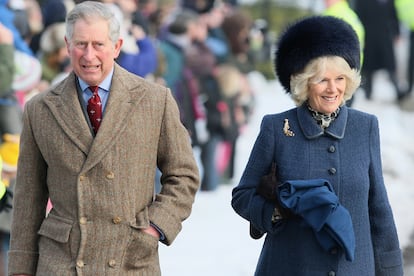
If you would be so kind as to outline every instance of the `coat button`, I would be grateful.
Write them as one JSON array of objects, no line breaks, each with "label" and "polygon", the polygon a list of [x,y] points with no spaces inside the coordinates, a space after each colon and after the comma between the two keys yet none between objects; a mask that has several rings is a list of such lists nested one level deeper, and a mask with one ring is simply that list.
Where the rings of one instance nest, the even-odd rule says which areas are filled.
[{"label": "coat button", "polygon": [[109,259],[108,265],[113,268],[116,266],[116,260],[112,259],[110,261]]},{"label": "coat button", "polygon": [[108,179],[114,179],[114,173],[112,172],[107,172],[106,177]]},{"label": "coat button", "polygon": [[82,217],[79,219],[79,223],[82,225],[86,224],[87,222],[87,218],[86,217]]},{"label": "coat button", "polygon": [[328,149],[328,150],[330,153],[334,153],[336,149],[335,146],[331,145]]},{"label": "coat button", "polygon": [[114,224],[118,224],[121,223],[122,219],[119,217],[114,217],[112,220],[112,221]]},{"label": "coat button", "polygon": [[336,174],[336,169],[334,168],[330,168],[329,171],[330,174],[332,175]]},{"label": "coat button", "polygon": [[84,262],[82,260],[78,260],[76,263],[77,267],[81,268],[84,267]]},{"label": "coat button", "polygon": [[336,275],[335,271],[329,271],[328,276],[335,276]]},{"label": "coat button", "polygon": [[82,174],[79,178],[80,181],[84,181],[85,180],[85,176],[83,175]]}]

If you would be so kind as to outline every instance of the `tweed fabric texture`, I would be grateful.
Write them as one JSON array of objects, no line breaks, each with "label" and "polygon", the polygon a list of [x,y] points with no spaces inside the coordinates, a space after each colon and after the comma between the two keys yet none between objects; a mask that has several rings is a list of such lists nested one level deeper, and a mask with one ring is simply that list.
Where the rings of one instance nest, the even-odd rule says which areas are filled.
[{"label": "tweed fabric texture", "polygon": [[[77,95],[74,73],[50,91],[37,95],[25,105],[24,126],[21,138],[21,147],[14,200],[16,205],[21,207],[14,210],[11,234],[11,246],[9,254],[9,273],[21,273],[37,275],[159,275],[158,240],[140,231],[153,223],[166,235],[163,243],[170,245],[181,230],[183,220],[189,216],[196,191],[199,186],[199,176],[186,129],[181,124],[176,103],[169,89],[144,80],[116,65],[103,121],[95,139],[92,135]],[[161,193],[154,196],[154,179],[157,165],[163,173],[161,182],[163,186]],[[49,196],[53,204],[53,208],[45,219],[45,209]]]}]

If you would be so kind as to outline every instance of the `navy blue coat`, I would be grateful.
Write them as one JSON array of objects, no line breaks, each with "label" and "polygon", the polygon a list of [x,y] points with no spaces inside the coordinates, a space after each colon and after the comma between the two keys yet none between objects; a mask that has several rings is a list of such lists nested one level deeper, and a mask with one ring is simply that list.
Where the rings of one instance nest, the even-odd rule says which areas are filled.
[{"label": "navy blue coat", "polygon": [[[338,116],[325,131],[320,127],[312,117],[305,105],[279,114],[267,115],[263,118],[260,131],[239,184],[232,192],[232,206],[237,213],[261,230],[267,232],[256,270],[256,275],[287,275],[291,276],[336,275],[393,276],[403,275],[402,257],[396,229],[383,178],[382,171],[378,119],[374,116],[343,106]],[[330,182],[340,202],[349,212],[352,218],[356,245],[354,262],[347,261],[341,249],[333,250],[329,252],[324,251],[317,241],[311,228],[303,226],[303,222],[298,218],[284,219],[272,225],[271,219],[274,205],[255,193],[257,184],[263,175],[267,174],[273,160],[277,163],[277,179],[281,182],[289,180],[302,180],[322,178]],[[292,136],[285,135],[284,129],[284,119],[288,119],[290,130],[296,135]]]}]

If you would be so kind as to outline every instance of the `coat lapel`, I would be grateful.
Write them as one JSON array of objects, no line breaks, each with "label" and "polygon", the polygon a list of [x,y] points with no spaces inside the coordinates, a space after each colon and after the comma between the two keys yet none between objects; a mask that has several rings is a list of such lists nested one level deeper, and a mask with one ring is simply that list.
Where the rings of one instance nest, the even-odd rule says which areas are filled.
[{"label": "coat lapel", "polygon": [[116,64],[111,86],[110,93],[102,122],[98,132],[93,142],[83,169],[88,170],[99,162],[105,154],[117,140],[117,136],[122,135],[123,131],[127,128],[128,118],[135,109],[135,107],[146,93],[146,91],[139,87],[140,83],[136,81],[135,77],[117,65]]},{"label": "coat lapel", "polygon": [[87,155],[91,146],[93,139],[79,100],[76,89],[76,79],[73,71],[66,79],[51,90],[51,93],[47,94],[44,99],[45,103],[49,108],[61,128],[74,143]]},{"label": "coat lapel", "polygon": [[138,87],[140,84],[135,77],[116,64],[104,117],[99,130],[95,138],[93,137],[85,115],[80,104],[76,89],[76,78],[73,72],[61,83],[56,86],[45,98],[45,102],[61,128],[68,136],[85,154],[87,158],[83,167],[83,171],[88,170],[97,164],[116,141],[116,137],[121,134],[127,127],[128,118],[135,109],[135,107],[146,92],[144,89]]},{"label": "coat lapel", "polygon": [[306,104],[304,104],[297,108],[297,114],[300,126],[305,136],[309,139],[313,139],[325,134],[329,135],[337,139],[342,139],[345,133],[348,116],[348,109],[346,105],[342,106],[337,118],[333,121],[329,127],[324,130],[317,123],[310,114]]}]

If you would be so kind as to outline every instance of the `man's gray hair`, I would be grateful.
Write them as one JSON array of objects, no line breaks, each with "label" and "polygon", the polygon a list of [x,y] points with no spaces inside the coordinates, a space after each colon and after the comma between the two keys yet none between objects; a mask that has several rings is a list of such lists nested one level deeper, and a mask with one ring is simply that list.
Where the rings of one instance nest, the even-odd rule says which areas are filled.
[{"label": "man's gray hair", "polygon": [[100,2],[94,1],[85,1],[76,5],[68,14],[66,18],[66,38],[71,41],[73,34],[74,24],[80,19],[84,20],[88,22],[94,19],[102,19],[108,22],[109,34],[110,38],[113,43],[117,42],[120,36],[120,22],[116,18],[111,9],[105,4]]}]

